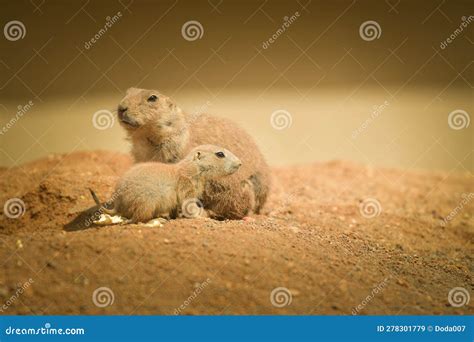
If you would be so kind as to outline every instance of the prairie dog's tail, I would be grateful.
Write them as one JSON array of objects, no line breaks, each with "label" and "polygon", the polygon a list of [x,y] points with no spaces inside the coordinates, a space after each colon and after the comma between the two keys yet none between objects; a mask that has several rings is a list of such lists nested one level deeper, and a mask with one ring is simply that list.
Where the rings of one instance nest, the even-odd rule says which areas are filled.
[{"label": "prairie dog's tail", "polygon": [[101,208],[104,212],[110,215],[114,215],[117,214],[117,213],[114,207],[114,209],[109,209],[104,206],[106,205],[102,205],[99,199],[95,193],[90,187],[89,190],[93,199],[97,206]]},{"label": "prairie dog's tail", "polygon": [[89,189],[90,193],[93,199],[97,206],[101,206],[100,200],[98,198],[94,191],[90,188]]}]

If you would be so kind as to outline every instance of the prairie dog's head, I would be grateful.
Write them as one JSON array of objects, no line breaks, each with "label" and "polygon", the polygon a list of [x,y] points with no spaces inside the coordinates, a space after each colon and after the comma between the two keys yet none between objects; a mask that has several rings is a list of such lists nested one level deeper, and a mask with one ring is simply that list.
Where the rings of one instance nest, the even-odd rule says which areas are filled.
[{"label": "prairie dog's head", "polygon": [[232,174],[238,170],[242,164],[239,158],[236,157],[233,153],[226,149],[213,145],[201,145],[192,150],[185,159],[194,163],[199,167],[200,174],[204,175],[207,179],[220,177]]},{"label": "prairie dog's head", "polygon": [[156,90],[151,90],[135,88],[129,88],[124,98],[120,102],[117,110],[119,122],[127,131],[132,132],[141,129],[151,128],[158,134],[164,136],[174,131],[175,126],[182,120],[182,113],[173,100]]}]

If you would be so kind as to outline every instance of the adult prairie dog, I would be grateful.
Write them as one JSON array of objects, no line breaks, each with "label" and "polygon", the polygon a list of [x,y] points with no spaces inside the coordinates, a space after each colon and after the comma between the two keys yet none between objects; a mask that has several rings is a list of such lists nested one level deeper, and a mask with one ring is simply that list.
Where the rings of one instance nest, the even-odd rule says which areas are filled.
[{"label": "adult prairie dog", "polygon": [[[226,149],[211,145],[203,145],[195,148],[183,159],[175,164],[168,164],[153,162],[139,163],[126,172],[118,182],[113,196],[109,203],[113,202],[113,209],[102,208],[107,214],[117,214],[132,220],[132,222],[146,222],[158,217],[174,217],[182,214],[188,217],[201,210],[197,207],[207,181],[227,176],[236,172],[241,167],[241,161],[232,153]],[[100,202],[94,192],[90,191],[97,205],[101,206]]]},{"label": "adult prairie dog", "polygon": [[155,161],[166,163],[175,163],[183,159],[192,148],[204,144],[214,144],[228,149],[240,157],[243,165],[237,174],[217,180],[211,180],[206,184],[203,196],[204,207],[212,212],[214,218],[225,219],[239,219],[251,212],[259,213],[266,201],[270,186],[270,177],[268,167],[259,149],[251,137],[241,128],[230,120],[205,114],[191,115],[184,113],[173,100],[155,90],[130,88],[118,107],[118,118],[121,124],[125,129],[132,144],[132,154],[136,162]]}]

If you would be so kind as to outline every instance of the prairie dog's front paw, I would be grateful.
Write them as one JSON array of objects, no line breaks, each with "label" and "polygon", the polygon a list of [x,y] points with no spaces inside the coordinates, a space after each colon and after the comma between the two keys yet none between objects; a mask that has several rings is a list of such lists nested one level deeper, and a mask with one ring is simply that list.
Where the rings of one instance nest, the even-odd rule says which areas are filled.
[{"label": "prairie dog's front paw", "polygon": [[254,210],[256,204],[255,197],[255,189],[253,183],[249,180],[244,180],[241,185],[242,187],[242,195],[245,197],[247,197],[250,203],[250,208],[252,208],[251,212],[252,211]]}]

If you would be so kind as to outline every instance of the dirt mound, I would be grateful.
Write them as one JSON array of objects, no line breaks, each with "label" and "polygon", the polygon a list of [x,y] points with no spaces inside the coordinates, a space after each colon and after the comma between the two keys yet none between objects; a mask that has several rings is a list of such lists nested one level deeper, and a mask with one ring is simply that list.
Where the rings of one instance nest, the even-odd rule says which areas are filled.
[{"label": "dirt mound", "polygon": [[86,188],[92,188],[104,199],[111,195],[115,181],[132,164],[128,156],[109,152],[81,152],[60,156],[53,156],[11,169],[0,169],[1,203],[16,197],[23,202],[24,214],[15,219],[16,213],[4,211],[0,217],[0,305],[0,313],[7,314],[349,314],[473,314],[472,306],[452,307],[447,296],[455,286],[471,292],[473,285],[473,202],[470,194],[474,191],[471,176],[372,168],[346,162],[335,162],[273,169],[274,189],[263,214],[243,221],[217,221],[206,219],[182,219],[170,221],[160,228],[148,228],[143,225],[110,226],[99,228],[72,227],[68,223],[94,204]]}]

